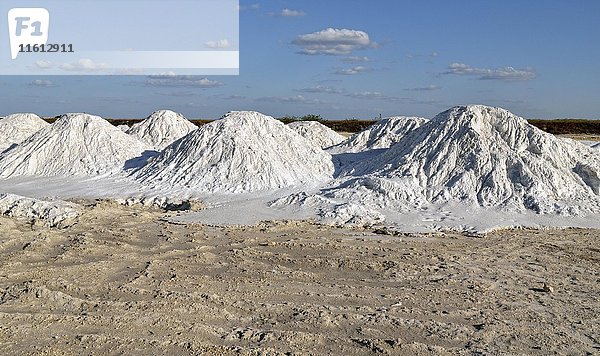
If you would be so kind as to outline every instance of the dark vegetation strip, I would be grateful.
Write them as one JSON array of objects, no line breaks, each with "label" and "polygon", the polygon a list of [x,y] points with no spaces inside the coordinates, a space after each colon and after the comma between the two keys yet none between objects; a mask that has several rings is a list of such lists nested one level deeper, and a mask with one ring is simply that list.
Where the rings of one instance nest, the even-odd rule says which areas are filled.
[{"label": "dark vegetation strip", "polygon": [[[528,120],[530,124],[535,126],[544,131],[554,134],[575,134],[600,135],[600,120]],[[359,120],[355,119],[347,120],[326,120],[317,116],[318,119],[313,119],[308,121],[317,121],[334,130],[334,131],[355,133],[363,130],[375,123],[375,120]],[[108,119],[114,126],[122,125],[126,125],[130,126],[141,121],[140,119]],[[286,124],[301,120],[301,118],[291,118],[287,117],[279,119]],[[211,122],[212,120],[190,120],[199,127]],[[54,122],[58,118],[46,118],[45,120],[50,123]]]},{"label": "dark vegetation strip", "polygon": [[554,134],[577,134],[600,135],[600,120],[528,120],[530,124],[534,125],[544,131]]}]

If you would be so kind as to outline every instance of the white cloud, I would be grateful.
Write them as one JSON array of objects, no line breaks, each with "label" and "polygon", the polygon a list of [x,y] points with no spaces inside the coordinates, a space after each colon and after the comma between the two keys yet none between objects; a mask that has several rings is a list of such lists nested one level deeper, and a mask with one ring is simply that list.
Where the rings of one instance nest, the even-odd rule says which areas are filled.
[{"label": "white cloud", "polygon": [[356,67],[344,69],[340,69],[334,72],[334,74],[341,75],[354,75],[362,73],[368,70],[367,69],[367,68],[363,66],[356,66]]},{"label": "white cloud", "polygon": [[341,59],[341,61],[353,63],[357,63],[361,62],[365,63],[366,62],[370,62],[370,58],[365,56],[353,56],[349,57],[346,57]]},{"label": "white cloud", "polygon": [[171,72],[164,73],[164,74],[149,76],[148,79],[143,83],[147,86],[162,87],[182,87],[205,88],[211,88],[218,87],[224,85],[220,82],[216,81],[205,78],[201,78],[193,76],[178,76]]},{"label": "white cloud", "polygon": [[53,82],[49,80],[44,80],[38,79],[31,82],[30,85],[40,87],[54,87],[56,86]]},{"label": "white cloud", "polygon": [[156,94],[158,95],[172,97],[192,97],[197,95],[191,92],[157,92]]},{"label": "white cloud", "polygon": [[193,82],[198,86],[207,87],[211,87],[220,86],[223,84],[217,81],[211,80],[204,78]]},{"label": "white cloud", "polygon": [[237,95],[233,94],[235,95],[222,96],[222,95],[215,96],[218,98],[224,100],[242,100],[246,99],[246,97],[241,95]]},{"label": "white cloud", "polygon": [[449,74],[470,76],[474,76],[481,80],[491,80],[514,81],[525,81],[534,79],[537,75],[534,70],[530,68],[522,69],[516,69],[513,67],[502,67],[493,69],[485,68],[478,68],[462,63],[453,63],[448,67],[448,71],[443,74]]},{"label": "white cloud", "polygon": [[434,51],[434,52],[429,53],[425,54],[409,54],[408,53],[407,58],[411,59],[426,58],[435,58],[439,56],[439,53]]},{"label": "white cloud", "polygon": [[361,92],[349,93],[344,96],[360,99],[392,99],[392,97],[390,97],[379,92],[378,92],[364,91],[366,92]]},{"label": "white cloud", "polygon": [[121,75],[144,75],[144,69],[140,68],[117,68],[110,74]]},{"label": "white cloud", "polygon": [[410,88],[404,89],[407,91],[433,91],[442,89],[442,87],[441,86],[433,85],[428,85],[430,86],[420,87]]},{"label": "white cloud", "polygon": [[344,94],[345,92],[346,91],[330,87],[322,86],[315,86],[313,87],[300,89],[296,91],[308,93],[316,93],[335,94]]},{"label": "white cloud", "polygon": [[306,98],[301,95],[290,97],[278,97],[276,96],[264,97],[256,99],[258,101],[272,102],[279,103],[289,103],[312,104],[323,104],[326,103],[318,99],[312,99]]},{"label": "white cloud", "polygon": [[348,93],[344,94],[344,96],[353,98],[357,99],[372,100],[380,100],[390,102],[413,102],[413,99],[387,95],[383,93],[375,91],[365,91],[363,92],[356,92]]},{"label": "white cloud", "polygon": [[303,11],[299,10],[293,10],[285,8],[286,9],[283,9],[279,15],[283,17],[299,17],[304,16],[307,14]]},{"label": "white cloud", "polygon": [[213,41],[209,41],[205,43],[205,45],[207,48],[216,49],[222,49],[227,48],[231,46],[229,41],[226,39],[221,39],[223,40]]},{"label": "white cloud", "polygon": [[329,28],[322,31],[299,36],[291,43],[300,47],[301,49],[299,53],[310,55],[350,55],[356,50],[376,47],[378,45],[372,41],[366,32],[347,29],[337,29]]},{"label": "white cloud", "polygon": [[34,63],[34,67],[40,69],[49,69],[53,67],[53,64],[49,61],[43,60],[39,60]]},{"label": "white cloud", "polygon": [[172,78],[177,76],[177,74],[176,73],[172,71],[167,71],[169,72],[163,72],[157,75],[152,75],[149,77],[159,79]]},{"label": "white cloud", "polygon": [[238,5],[238,11],[254,10],[258,10],[260,8],[260,4],[256,3],[248,6],[244,6]]},{"label": "white cloud", "polygon": [[90,59],[80,59],[79,61],[72,63],[66,63],[59,66],[60,69],[67,71],[91,72],[96,71],[100,71],[104,70],[109,69],[108,65],[104,63],[97,63]]}]

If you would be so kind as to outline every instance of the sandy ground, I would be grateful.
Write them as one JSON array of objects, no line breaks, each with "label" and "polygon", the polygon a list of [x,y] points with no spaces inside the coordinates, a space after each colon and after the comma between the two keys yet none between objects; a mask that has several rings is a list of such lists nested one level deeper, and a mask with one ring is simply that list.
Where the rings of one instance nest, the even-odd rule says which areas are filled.
[{"label": "sandy ground", "polygon": [[559,137],[565,137],[580,141],[599,141],[600,143],[600,135],[594,135],[576,134],[567,134],[563,135],[556,135]]},{"label": "sandy ground", "polygon": [[356,133],[350,132],[335,131],[339,134],[343,136],[348,138],[349,137],[350,137]]},{"label": "sandy ground", "polygon": [[370,231],[328,228],[304,223],[269,223],[247,228],[176,225],[164,221],[165,212],[123,207],[105,202],[89,207],[74,226],[54,230],[29,222],[0,218],[0,355],[41,354],[55,355],[118,354],[134,355],[187,354],[334,354],[357,355],[376,353],[405,355],[452,354],[600,354],[600,230],[500,231],[478,238],[459,235],[426,235],[392,236]]}]

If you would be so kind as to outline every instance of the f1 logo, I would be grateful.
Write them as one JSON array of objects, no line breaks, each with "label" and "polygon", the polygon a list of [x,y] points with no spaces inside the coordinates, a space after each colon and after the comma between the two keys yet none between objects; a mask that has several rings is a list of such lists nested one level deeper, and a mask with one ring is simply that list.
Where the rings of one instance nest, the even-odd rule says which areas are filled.
[{"label": "f1 logo", "polygon": [[8,11],[8,22],[10,38],[11,56],[13,60],[17,58],[22,45],[39,45],[46,44],[48,40],[49,20],[49,13],[47,9],[43,8],[15,8]]}]

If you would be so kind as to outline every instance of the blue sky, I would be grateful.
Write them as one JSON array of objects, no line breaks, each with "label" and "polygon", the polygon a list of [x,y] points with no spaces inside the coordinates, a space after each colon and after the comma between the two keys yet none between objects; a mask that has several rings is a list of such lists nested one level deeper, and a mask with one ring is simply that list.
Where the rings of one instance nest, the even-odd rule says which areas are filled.
[{"label": "blue sky", "polygon": [[600,44],[600,0],[566,1],[532,1],[442,0],[404,1],[328,0],[262,1],[240,2],[240,41],[241,59],[239,76],[213,76],[197,78],[97,77],[0,77],[0,114],[28,111],[51,117],[66,112],[84,111],[108,117],[144,117],[156,109],[167,108],[181,112],[191,118],[216,118],[230,110],[256,110],[275,116],[315,113],[331,119],[362,118],[396,115],[417,115],[429,117],[454,105],[477,103],[504,107],[524,117],[577,117],[600,118]]}]

